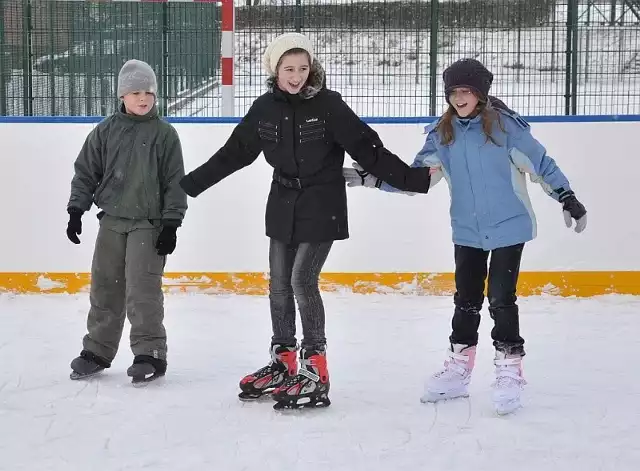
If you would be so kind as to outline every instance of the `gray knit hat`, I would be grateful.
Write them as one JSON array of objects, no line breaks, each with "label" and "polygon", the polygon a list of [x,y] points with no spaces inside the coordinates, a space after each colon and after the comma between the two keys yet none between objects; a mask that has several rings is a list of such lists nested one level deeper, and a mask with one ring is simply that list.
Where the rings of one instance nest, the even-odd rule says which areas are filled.
[{"label": "gray knit hat", "polygon": [[133,59],[126,62],[122,67],[119,73],[118,80],[118,87],[117,89],[118,97],[122,97],[127,94],[138,91],[150,92],[157,95],[157,82],[155,73],[148,63],[138,60]]}]

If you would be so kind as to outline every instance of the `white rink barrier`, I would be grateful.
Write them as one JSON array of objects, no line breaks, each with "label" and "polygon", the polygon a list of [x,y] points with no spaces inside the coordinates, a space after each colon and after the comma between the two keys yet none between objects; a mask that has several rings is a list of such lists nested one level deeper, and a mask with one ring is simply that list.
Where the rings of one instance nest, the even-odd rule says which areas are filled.
[{"label": "white rink barrier", "polygon": [[[544,194],[538,185],[527,183],[538,221],[538,238],[525,246],[520,287],[521,294],[547,293],[585,296],[608,293],[640,294],[640,221],[638,214],[640,159],[633,140],[640,135],[640,117],[562,117],[529,119],[534,133],[569,178],[573,188],[589,212],[589,227],[580,235],[565,227],[560,205]],[[85,215],[81,246],[72,245],[66,238],[66,209],[75,158],[96,120],[81,118],[4,118],[0,120],[1,163],[0,198],[4,205],[0,235],[0,290],[15,292],[74,292],[86,290],[97,227],[96,209]],[[426,294],[450,294],[453,289],[453,249],[451,238],[448,189],[444,180],[428,194],[411,197],[362,188],[348,188],[350,239],[336,243],[323,271],[323,289],[346,289],[358,292],[394,292]],[[195,199],[189,199],[189,208],[183,227],[179,229],[177,250],[167,261],[165,284],[168,290],[189,290],[216,293],[264,294],[268,281],[268,240],[264,233],[264,210],[271,179],[271,170],[261,155],[253,165],[234,174]],[[224,143],[234,126],[234,120],[196,119],[173,122],[181,137],[187,173],[205,161]],[[432,119],[370,120],[388,148],[410,163],[424,142],[423,127]],[[350,166],[352,161],[347,155],[344,166]]]}]

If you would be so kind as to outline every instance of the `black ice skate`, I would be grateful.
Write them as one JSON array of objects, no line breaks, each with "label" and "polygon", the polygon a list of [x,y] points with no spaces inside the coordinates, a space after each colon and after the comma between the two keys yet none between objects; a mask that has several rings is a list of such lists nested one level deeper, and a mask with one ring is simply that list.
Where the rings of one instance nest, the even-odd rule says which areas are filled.
[{"label": "black ice skate", "polygon": [[301,353],[301,367],[297,375],[289,378],[273,392],[273,398],[276,402],[274,410],[328,407],[331,403],[328,397],[330,386],[326,357],[326,352],[325,348],[309,349],[302,348]]},{"label": "black ice skate", "polygon": [[83,379],[91,377],[110,367],[110,363],[104,359],[87,350],[82,350],[79,356],[73,360],[70,365],[73,370],[70,375],[70,379],[75,380]]},{"label": "black ice skate", "polygon": [[240,388],[242,392],[238,395],[239,399],[246,401],[256,400],[269,393],[279,386],[281,386],[287,378],[295,376],[297,372],[297,359],[296,354],[297,350],[295,346],[284,346],[276,344],[271,346],[270,352],[272,360],[268,365],[244,377],[240,382]]},{"label": "black ice skate", "polygon": [[133,364],[128,368],[127,373],[128,376],[132,377],[132,384],[135,386],[142,386],[165,375],[167,367],[167,362],[147,355],[136,355]]}]

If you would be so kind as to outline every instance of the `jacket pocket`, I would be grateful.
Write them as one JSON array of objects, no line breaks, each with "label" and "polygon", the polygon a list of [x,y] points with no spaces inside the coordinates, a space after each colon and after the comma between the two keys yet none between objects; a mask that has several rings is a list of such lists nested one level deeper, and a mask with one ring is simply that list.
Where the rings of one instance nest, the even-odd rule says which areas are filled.
[{"label": "jacket pocket", "polygon": [[108,195],[107,191],[105,195],[105,191],[109,186],[115,171],[115,166],[104,176],[95,191],[93,199],[96,204],[102,200],[104,202],[107,198],[104,197]]},{"label": "jacket pocket", "polygon": [[313,122],[301,124],[299,126],[299,144],[317,140],[321,140],[325,138],[326,131],[325,120],[319,120]]},{"label": "jacket pocket", "polygon": [[258,133],[261,139],[269,142],[278,143],[280,139],[279,136],[279,126],[265,121],[259,121],[258,126]]}]

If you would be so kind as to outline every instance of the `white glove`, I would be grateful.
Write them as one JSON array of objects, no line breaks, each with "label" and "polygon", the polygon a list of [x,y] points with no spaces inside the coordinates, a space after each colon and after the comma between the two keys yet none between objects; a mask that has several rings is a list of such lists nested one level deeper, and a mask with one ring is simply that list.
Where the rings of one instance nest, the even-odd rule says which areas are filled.
[{"label": "white glove", "polygon": [[365,170],[358,164],[355,162],[352,164],[353,168],[343,168],[343,175],[347,183],[347,187],[352,187],[363,186],[369,188],[379,188],[383,181],[379,179]]}]

